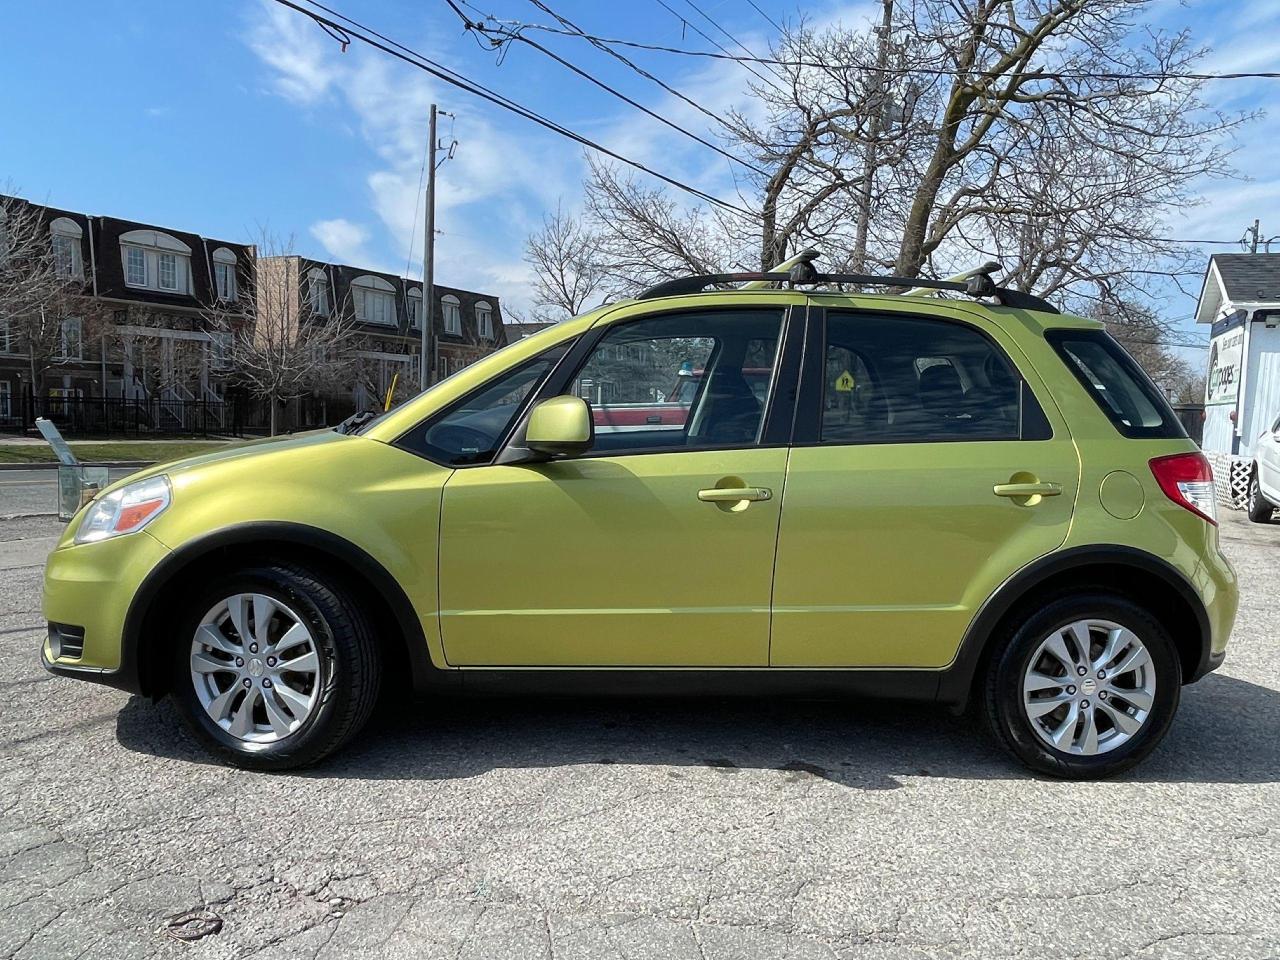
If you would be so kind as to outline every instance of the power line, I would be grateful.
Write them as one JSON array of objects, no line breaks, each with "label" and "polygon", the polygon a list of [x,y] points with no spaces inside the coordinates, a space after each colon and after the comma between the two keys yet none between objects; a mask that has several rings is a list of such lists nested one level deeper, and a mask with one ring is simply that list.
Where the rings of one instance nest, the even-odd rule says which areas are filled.
[{"label": "power line", "polygon": [[684,26],[692,29],[707,41],[717,47],[727,59],[739,62],[745,69],[762,82],[773,86],[777,89],[777,84],[765,77],[750,66],[751,58],[739,58],[729,53],[727,49],[675,10],[664,0],[655,0],[658,4],[664,8]]},{"label": "power line", "polygon": [[[489,27],[482,23],[472,22],[450,1],[450,5],[462,18],[466,29],[475,31],[489,41],[492,49],[498,49],[507,42],[517,40],[527,44],[591,83],[670,128],[703,145],[732,161],[746,167],[762,176],[769,177],[767,171],[742,159],[702,136],[681,126],[668,118],[624,94],[537,42],[525,36],[518,30]],[[500,38],[495,40],[491,34],[496,34]]]},{"label": "power line", "polygon": [[[728,39],[749,56],[755,56],[755,54],[723,26],[692,0],[685,0],[686,4],[694,10]],[[786,79],[770,66],[770,72],[785,83]]]},{"label": "power line", "polygon": [[345,26],[301,6],[293,0],[273,0],[311,19],[323,28],[337,30],[344,36],[354,38],[417,68],[453,86],[505,109],[584,146],[632,167],[716,206],[756,221],[760,219],[758,214],[730,203],[614,151],[488,88],[402,44],[315,0],[307,0],[312,6],[343,21]]},{"label": "power line", "polygon": [[754,9],[777,30],[782,33],[784,28],[758,5],[754,0],[748,0],[749,5]]},{"label": "power line", "polygon": [[[719,51],[693,50],[621,38],[604,37],[593,34],[577,34],[545,24],[525,24],[526,28],[566,35],[580,36],[593,42],[682,56],[773,66],[858,70],[901,76],[923,75],[934,76],[970,76],[976,78],[996,78],[1004,74],[994,71],[967,71],[930,67],[879,67],[872,65],[841,64],[818,60],[790,59],[733,54],[721,47],[676,12],[667,7],[675,17],[718,47]],[[1224,81],[1259,79],[1280,79],[1280,71],[1229,72],[1221,73],[1195,72],[1187,73],[1046,71],[1033,73],[1036,79],[1055,80],[1175,80]]]}]

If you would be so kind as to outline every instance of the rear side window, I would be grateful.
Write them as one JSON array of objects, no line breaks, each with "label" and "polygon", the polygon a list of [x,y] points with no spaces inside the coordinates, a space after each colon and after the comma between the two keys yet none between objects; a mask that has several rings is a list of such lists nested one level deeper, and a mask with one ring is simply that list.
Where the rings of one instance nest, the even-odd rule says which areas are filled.
[{"label": "rear side window", "polygon": [[826,314],[826,348],[819,442],[824,444],[891,443],[1046,439],[1052,436],[1050,425],[1021,377],[1000,348],[978,330],[963,323],[919,317],[849,313],[831,310]]},{"label": "rear side window", "polygon": [[1057,330],[1046,332],[1046,338],[1118,431],[1126,437],[1168,439],[1186,437],[1185,431],[1167,402],[1143,370],[1123,348],[1104,331]]}]

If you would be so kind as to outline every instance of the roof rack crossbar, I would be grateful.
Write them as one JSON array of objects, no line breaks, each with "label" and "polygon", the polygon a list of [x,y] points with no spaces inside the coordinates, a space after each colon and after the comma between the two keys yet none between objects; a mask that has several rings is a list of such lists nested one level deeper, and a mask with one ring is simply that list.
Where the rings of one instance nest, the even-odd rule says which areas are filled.
[{"label": "roof rack crossbar", "polygon": [[856,274],[809,274],[799,281],[793,274],[800,272],[793,268],[793,272],[742,272],[700,275],[672,279],[650,287],[637,296],[641,300],[700,293],[708,287],[737,283],[761,284],[766,283],[843,284],[861,286],[906,287],[910,292],[930,290],[959,292],[975,298],[992,297],[1004,306],[1055,313],[1060,312],[1045,300],[1032,294],[998,287],[987,273],[976,273],[964,280],[939,280]]}]

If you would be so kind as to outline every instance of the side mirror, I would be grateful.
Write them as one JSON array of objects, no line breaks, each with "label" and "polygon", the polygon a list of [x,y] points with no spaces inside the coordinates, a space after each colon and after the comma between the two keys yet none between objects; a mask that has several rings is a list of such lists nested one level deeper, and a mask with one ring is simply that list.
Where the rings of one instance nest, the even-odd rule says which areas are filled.
[{"label": "side mirror", "polygon": [[531,411],[527,425],[524,445],[531,451],[549,458],[560,458],[578,456],[591,448],[594,442],[594,422],[589,404],[578,396],[558,396],[539,402]]}]

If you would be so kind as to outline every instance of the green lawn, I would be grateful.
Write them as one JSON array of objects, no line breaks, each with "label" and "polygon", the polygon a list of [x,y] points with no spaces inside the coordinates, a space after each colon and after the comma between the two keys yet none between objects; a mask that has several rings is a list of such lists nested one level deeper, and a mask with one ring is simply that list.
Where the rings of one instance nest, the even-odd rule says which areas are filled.
[{"label": "green lawn", "polygon": [[[228,444],[224,441],[106,441],[102,442],[72,442],[68,444],[78,459],[85,463],[108,461],[166,461],[215,450]],[[56,462],[56,456],[47,444],[0,444],[0,463],[35,463]]]}]

